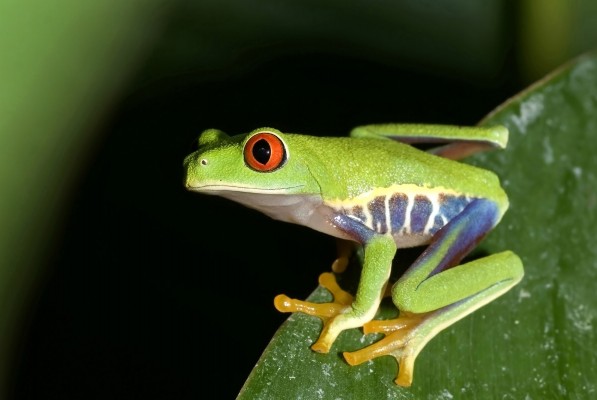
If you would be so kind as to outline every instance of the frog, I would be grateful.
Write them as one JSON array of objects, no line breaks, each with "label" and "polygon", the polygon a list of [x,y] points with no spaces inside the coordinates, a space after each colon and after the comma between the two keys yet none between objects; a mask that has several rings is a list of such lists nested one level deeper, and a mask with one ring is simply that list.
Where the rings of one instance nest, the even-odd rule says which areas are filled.
[{"label": "frog", "polygon": [[[415,360],[428,342],[444,329],[504,294],[520,282],[525,274],[520,256],[509,250],[470,259],[464,259],[500,221],[509,207],[509,201],[496,173],[460,160],[481,151],[507,148],[508,130],[503,126],[467,126],[402,123],[359,125],[346,136],[316,136],[288,133],[266,126],[243,134],[230,136],[219,129],[207,129],[198,137],[197,150],[184,159],[184,184],[189,191],[222,197],[256,210],[276,220],[305,226],[336,238],[341,245],[329,272],[322,273],[318,283],[332,294],[331,302],[318,303],[294,299],[282,294],[275,297],[274,305],[281,312],[299,312],[321,318],[323,324],[320,335],[310,347],[314,352],[328,354],[339,335],[349,329],[362,328],[363,334],[380,333],[381,339],[360,349],[341,353],[351,367],[384,355],[392,356],[399,365],[395,385],[409,387],[413,381]],[[344,270],[355,253],[360,255],[361,265],[359,282],[354,295],[339,286],[336,276]],[[390,282],[393,261],[397,253],[410,247],[422,247],[421,253],[400,277]],[[399,311],[394,319],[375,319],[383,297],[389,297]]]}]

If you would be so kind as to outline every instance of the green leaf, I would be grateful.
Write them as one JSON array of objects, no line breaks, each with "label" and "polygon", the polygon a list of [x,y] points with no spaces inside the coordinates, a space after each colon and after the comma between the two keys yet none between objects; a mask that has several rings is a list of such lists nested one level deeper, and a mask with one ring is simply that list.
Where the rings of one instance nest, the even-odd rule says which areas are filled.
[{"label": "green leaf", "polygon": [[[321,322],[316,318],[295,313],[282,325],[261,357],[241,391],[239,399],[301,398],[306,399],[517,398],[586,398],[595,396],[597,381],[597,339],[593,328],[597,314],[597,297],[594,292],[597,275],[597,163],[595,139],[597,134],[597,54],[589,54],[565,66],[503,105],[482,121],[482,125],[503,124],[510,129],[510,141],[507,150],[477,155],[468,161],[498,172],[510,197],[511,207],[501,223],[480,246],[480,251],[490,253],[511,249],[523,259],[526,274],[523,282],[505,295],[442,332],[426,346],[417,359],[413,386],[407,389],[393,384],[397,371],[396,361],[387,356],[353,367],[348,366],[341,357],[341,352],[361,348],[379,338],[373,335],[365,337],[356,329],[345,332],[339,337],[330,354],[316,354],[308,348],[320,334]],[[320,286],[309,298],[314,301],[327,301],[331,296]],[[382,313],[396,313],[391,304],[384,303]]]}]

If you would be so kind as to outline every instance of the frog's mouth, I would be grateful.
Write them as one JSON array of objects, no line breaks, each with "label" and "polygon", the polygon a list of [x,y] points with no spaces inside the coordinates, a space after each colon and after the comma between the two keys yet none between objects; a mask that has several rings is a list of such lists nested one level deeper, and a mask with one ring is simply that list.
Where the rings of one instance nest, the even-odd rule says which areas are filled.
[{"label": "frog's mouth", "polygon": [[268,194],[272,195],[279,194],[287,194],[296,192],[296,190],[304,187],[306,185],[298,185],[276,188],[251,187],[251,186],[210,183],[199,185],[194,185],[191,183],[187,183],[186,188],[191,191],[209,194],[219,195],[224,197],[228,197],[229,192],[245,193],[264,194]]}]

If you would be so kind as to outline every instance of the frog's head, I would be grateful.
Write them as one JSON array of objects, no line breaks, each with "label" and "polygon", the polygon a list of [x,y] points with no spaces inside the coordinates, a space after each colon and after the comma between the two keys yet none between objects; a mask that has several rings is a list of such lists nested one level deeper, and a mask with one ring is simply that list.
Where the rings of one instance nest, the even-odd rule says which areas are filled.
[{"label": "frog's head", "polygon": [[185,158],[186,179],[185,186],[190,190],[208,194],[216,194],[251,206],[251,199],[263,199],[264,195],[317,195],[321,192],[319,186],[301,157],[301,141],[291,140],[291,135],[285,135],[273,128],[260,128],[246,135],[230,136],[221,131],[213,129],[203,131],[198,140],[199,149]]}]

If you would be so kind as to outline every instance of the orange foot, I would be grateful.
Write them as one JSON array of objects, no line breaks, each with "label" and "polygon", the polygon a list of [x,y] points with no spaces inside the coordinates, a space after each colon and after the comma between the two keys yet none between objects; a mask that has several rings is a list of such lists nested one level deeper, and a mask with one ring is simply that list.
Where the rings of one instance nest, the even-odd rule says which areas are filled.
[{"label": "orange foot", "polygon": [[351,306],[353,300],[353,296],[339,287],[333,273],[322,273],[319,277],[319,284],[328,290],[333,295],[334,301],[327,303],[316,303],[304,301],[296,299],[292,299],[287,296],[282,294],[275,297],[274,304],[277,310],[281,312],[300,312],[319,317],[323,320],[324,325],[320,339],[311,347],[314,351],[322,353],[327,353],[331,344],[321,340],[327,330],[329,324],[333,318]]},{"label": "orange foot", "polygon": [[374,320],[367,323],[363,326],[365,334],[372,333],[381,333],[386,334],[386,337],[375,343],[362,349],[352,352],[344,352],[343,354],[346,361],[353,366],[380,356],[389,355],[394,357],[399,365],[398,375],[395,381],[397,385],[409,387],[412,382],[414,367],[414,362],[418,354],[424,346],[434,335],[424,332],[424,322],[429,314],[407,314],[396,319],[390,320]]},{"label": "orange foot", "polygon": [[[352,352],[343,352],[346,361],[353,366],[380,356],[389,355],[395,358],[400,366],[395,383],[401,386],[410,386],[412,382],[415,359],[424,346],[437,332],[428,329],[425,322],[431,319],[433,313],[421,314],[414,314],[402,313],[399,318],[391,320],[372,320],[363,325],[363,334],[380,333],[387,335],[383,339],[365,348]],[[334,298],[334,302],[324,303],[314,303],[290,298],[283,294],[275,297],[274,304],[277,310],[283,312],[300,312],[322,318],[324,325],[320,338],[311,347],[315,352],[327,353],[331,345],[325,339],[327,329],[333,318],[351,306],[354,298],[351,294],[341,289],[332,273],[322,273],[319,278],[319,284],[331,292]]]}]

